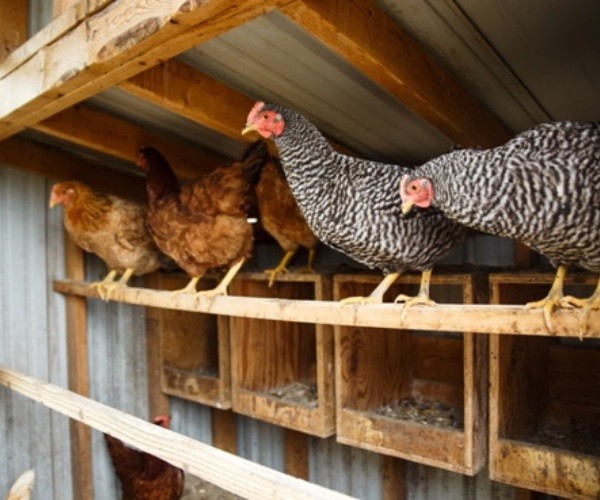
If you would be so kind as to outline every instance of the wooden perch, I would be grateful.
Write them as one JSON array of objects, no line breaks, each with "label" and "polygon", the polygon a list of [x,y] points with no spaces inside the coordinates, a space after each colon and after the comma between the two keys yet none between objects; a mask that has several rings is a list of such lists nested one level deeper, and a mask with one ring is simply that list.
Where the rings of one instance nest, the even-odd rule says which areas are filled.
[{"label": "wooden perch", "polygon": [[348,496],[268,468],[150,423],[57,386],[42,381],[0,365],[0,384],[9,388],[69,417],[92,427],[100,432],[107,433],[134,447],[157,456],[170,463],[179,467],[192,474],[246,498],[261,500],[272,498],[296,499],[300,500],[311,499],[319,500],[325,498],[335,500],[353,498]]},{"label": "wooden perch", "polygon": [[[341,306],[338,302],[326,301],[269,299],[250,297],[229,296],[197,299],[190,294],[173,295],[168,291],[163,291],[129,287],[115,290],[114,300],[137,305],[240,317],[336,325],[437,331],[574,337],[578,337],[579,310],[559,310],[552,314],[554,333],[549,333],[544,323],[542,310],[527,310],[521,305],[460,305],[440,304],[434,308],[417,306],[408,310],[405,323],[400,322],[404,305],[390,303],[361,306]],[[69,280],[56,280],[54,284],[54,290],[62,293],[99,298],[98,292],[90,288],[88,282]],[[600,337],[600,311],[591,311],[589,318],[586,338]]]}]

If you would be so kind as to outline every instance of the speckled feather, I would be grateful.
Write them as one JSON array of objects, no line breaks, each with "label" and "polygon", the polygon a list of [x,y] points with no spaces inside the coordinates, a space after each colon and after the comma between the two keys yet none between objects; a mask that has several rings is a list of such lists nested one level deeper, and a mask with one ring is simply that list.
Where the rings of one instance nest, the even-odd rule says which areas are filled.
[{"label": "speckled feather", "polygon": [[504,145],[490,150],[461,150],[444,155],[419,167],[406,182],[421,176],[432,180],[435,193],[433,204],[454,220],[485,232],[515,238],[548,257],[553,264],[579,265],[594,272],[600,272],[600,123],[555,122],[537,126],[519,135]]},{"label": "speckled feather", "polygon": [[304,117],[290,110],[275,105],[266,105],[262,110],[272,110],[281,114],[285,121],[285,129],[281,135],[274,137],[287,180],[302,212],[312,230],[321,241],[371,268],[377,268],[386,273],[429,269],[439,260],[464,236],[465,230],[439,213],[418,214],[411,218],[402,218],[398,185],[403,174],[411,173],[409,168],[356,158],[341,154],[332,149],[317,128]]}]

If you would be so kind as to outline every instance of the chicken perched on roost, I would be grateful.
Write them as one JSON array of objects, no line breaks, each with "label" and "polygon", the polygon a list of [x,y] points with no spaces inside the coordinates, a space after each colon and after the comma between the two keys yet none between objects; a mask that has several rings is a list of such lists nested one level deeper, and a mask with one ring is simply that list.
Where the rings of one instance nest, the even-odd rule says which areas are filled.
[{"label": "chicken perched on roost", "polygon": [[[248,147],[242,159],[216,169],[209,174],[195,179],[180,187],[168,162],[157,150],[147,147],[140,149],[138,164],[146,173],[149,208],[147,221],[150,231],[158,247],[192,277],[186,287],[173,293],[195,293],[200,296],[226,295],[228,285],[250,254],[253,243],[253,230],[247,219],[251,191],[258,178],[261,167],[268,158],[267,146],[260,141]],[[228,266],[228,272],[215,289],[197,292],[196,287],[198,281],[208,270]]]},{"label": "chicken perched on roost", "polygon": [[[129,447],[116,438],[104,433],[106,443],[115,472],[121,484],[122,500],[177,500],[182,497],[184,486],[184,475],[183,470],[151,454]],[[168,429],[170,418],[165,416],[156,416],[152,422]]]},{"label": "chicken perched on roost", "polygon": [[414,304],[434,304],[429,298],[429,283],[432,266],[445,255],[465,234],[464,228],[448,219],[439,212],[420,213],[408,220],[401,217],[400,198],[397,188],[400,178],[411,171],[405,167],[356,158],[335,152],[314,124],[298,113],[280,106],[258,102],[250,111],[244,133],[256,130],[262,137],[272,139],[279,150],[279,155],[289,186],[310,228],[322,242],[346,254],[369,267],[380,269],[387,275],[369,297],[353,297],[346,299],[342,303],[382,302],[385,291],[402,272],[412,269],[423,271],[420,291],[418,297],[398,296],[395,301],[406,301],[407,306]]},{"label": "chicken perched on roost", "polygon": [[[157,270],[168,263],[168,259],[160,253],[146,226],[146,208],[138,203],[115,196],[96,192],[83,183],[75,181],[66,181],[55,184],[52,189],[49,203],[50,209],[59,203],[64,209],[64,225],[73,242],[84,250],[95,254],[106,263],[110,273],[101,281],[92,283],[91,286],[97,289],[102,298],[108,300],[116,288],[125,286],[132,275],[143,275]],[[117,274],[121,274],[120,280],[115,281]]]},{"label": "chicken perched on roost", "polygon": [[558,268],[556,276],[548,296],[543,300],[527,304],[527,308],[543,308],[547,328],[551,330],[551,313],[555,307],[582,307],[579,333],[585,332],[589,310],[600,308],[600,281],[594,294],[588,300],[563,296],[563,282],[568,266],[580,266],[593,272],[600,272],[600,123],[555,122],[540,125],[520,134],[502,146],[487,150],[462,150],[449,153],[426,163],[402,179],[400,189],[405,213],[415,206],[426,208],[431,206],[443,211],[451,219],[478,230],[517,239],[544,255]]},{"label": "chicken perched on roost", "polygon": [[279,160],[272,156],[263,166],[259,182],[256,185],[257,204],[263,229],[273,237],[285,252],[283,257],[274,269],[264,270],[269,276],[269,286],[272,286],[279,274],[288,272],[286,266],[300,247],[306,248],[308,252],[308,258],[307,271],[313,271],[314,258],[319,241],[306,222],[286,181]]}]

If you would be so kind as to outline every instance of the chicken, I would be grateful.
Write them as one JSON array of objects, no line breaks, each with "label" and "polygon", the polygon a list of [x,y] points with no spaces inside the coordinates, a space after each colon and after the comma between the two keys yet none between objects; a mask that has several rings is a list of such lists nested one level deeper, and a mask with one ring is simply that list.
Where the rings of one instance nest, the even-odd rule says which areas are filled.
[{"label": "chicken", "polygon": [[346,254],[369,267],[382,269],[386,276],[369,297],[349,297],[341,303],[382,303],[384,293],[401,273],[412,268],[423,271],[420,291],[416,297],[398,296],[395,301],[405,301],[407,306],[415,304],[434,304],[429,298],[429,281],[433,264],[444,256],[464,235],[466,229],[436,212],[419,214],[408,220],[401,217],[399,192],[396,187],[402,175],[409,172],[409,168],[351,157],[337,152],[330,146],[314,124],[298,113],[279,106],[257,102],[250,112],[243,134],[254,131],[266,138],[271,138],[276,144],[288,184],[310,228],[322,242]]},{"label": "chicken", "polygon": [[[184,474],[182,470],[155,456],[127,446],[117,438],[104,434],[105,439],[115,472],[121,484],[122,500],[176,500],[182,497],[184,485]],[[158,416],[152,422],[168,429],[170,417]]]},{"label": "chicken", "polygon": [[264,270],[269,276],[269,287],[272,286],[278,274],[288,272],[286,266],[301,245],[309,251],[307,270],[312,272],[316,249],[319,245],[319,241],[308,226],[291,192],[277,159],[271,158],[262,168],[260,179],[256,185],[257,203],[261,221],[265,231],[273,237],[286,253],[275,268]]},{"label": "chicken", "polygon": [[165,158],[155,149],[145,147],[140,150],[138,165],[147,173],[147,191],[149,203],[148,224],[157,246],[193,278],[186,287],[173,293],[196,293],[197,282],[208,270],[224,266],[230,268],[222,280],[213,290],[197,292],[197,296],[209,296],[226,295],[228,285],[250,254],[253,243],[253,230],[247,219],[251,191],[258,178],[262,166],[268,157],[266,145],[259,141],[247,149],[242,160],[216,169],[208,175],[195,179],[180,188],[176,178]]},{"label": "chicken", "polygon": [[589,311],[600,308],[600,280],[594,294],[588,300],[563,296],[563,282],[568,266],[579,266],[596,273],[600,272],[600,123],[555,122],[539,125],[518,135],[504,145],[490,150],[459,150],[429,161],[401,180],[400,190],[403,201],[403,211],[407,212],[415,205],[422,208],[433,206],[442,211],[450,218],[468,226],[485,232],[517,239],[545,256],[558,268],[554,282],[547,297],[540,301],[527,304],[527,308],[543,308],[546,325],[551,332],[551,314],[555,307],[581,307],[580,334],[585,332]]},{"label": "chicken", "polygon": [[5,497],[5,500],[30,500],[35,481],[35,474],[34,470],[27,470],[14,482],[8,493]]},{"label": "chicken", "polygon": [[[134,202],[111,195],[96,192],[86,185],[76,181],[68,181],[55,184],[52,189],[49,203],[50,209],[59,203],[64,207],[64,226],[75,244],[87,252],[94,253],[104,261],[110,270],[102,281],[91,283],[92,287],[96,288],[103,299],[107,300],[117,288],[125,286],[132,275],[142,275],[158,270],[167,260],[159,251],[146,227],[146,208]],[[122,274],[119,280],[115,282],[116,274]]]}]

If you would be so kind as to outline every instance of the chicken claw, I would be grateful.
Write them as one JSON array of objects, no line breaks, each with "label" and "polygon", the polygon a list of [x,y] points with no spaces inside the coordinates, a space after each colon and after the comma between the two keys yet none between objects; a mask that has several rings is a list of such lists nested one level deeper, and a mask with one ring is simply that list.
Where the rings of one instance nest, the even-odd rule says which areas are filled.
[{"label": "chicken claw", "polygon": [[368,297],[360,296],[354,296],[345,298],[340,301],[340,305],[344,306],[345,305],[356,304],[360,305],[371,304],[379,304],[383,302],[383,296],[388,289],[398,277],[400,273],[391,273],[386,275],[373,292]]},{"label": "chicken claw", "polygon": [[568,268],[564,265],[560,265],[557,270],[555,278],[547,297],[541,300],[527,303],[525,306],[526,309],[543,309],[545,324],[549,333],[554,333],[551,317],[554,308],[558,306],[561,307],[561,301],[563,298],[563,282]]},{"label": "chicken claw", "polygon": [[196,297],[205,297],[226,296],[228,295],[227,290],[228,286],[244,263],[246,259],[240,259],[239,261],[230,267],[226,274],[218,285],[214,288],[210,290],[203,290],[196,293]]},{"label": "chicken claw", "polygon": [[131,268],[127,268],[121,277],[117,282],[112,282],[108,284],[103,286],[105,294],[103,298],[107,303],[110,299],[112,294],[118,289],[126,287],[129,280],[135,271]]},{"label": "chicken claw", "polygon": [[420,287],[418,294],[414,297],[403,294],[397,296],[394,301],[396,303],[403,302],[405,303],[401,318],[401,323],[405,323],[406,316],[409,308],[417,304],[432,306],[438,305],[429,296],[429,289],[432,270],[429,269],[422,272]]},{"label": "chicken claw", "polygon": [[291,251],[287,251],[281,260],[276,266],[276,267],[271,269],[267,269],[263,272],[268,273],[269,277],[268,287],[271,288],[275,281],[278,274],[288,273],[290,271],[285,267],[289,261],[293,256],[295,252]]},{"label": "chicken claw", "polygon": [[582,299],[571,296],[565,296],[561,301],[561,307],[568,307],[572,306],[582,308],[579,320],[579,337],[582,341],[587,329],[587,324],[590,312],[593,310],[600,309],[600,279],[598,285],[594,293],[588,299]]},{"label": "chicken claw", "polygon": [[94,282],[90,283],[89,287],[97,290],[99,295],[102,300],[106,300],[106,289],[107,285],[113,283],[116,276],[117,272],[116,270],[110,270],[106,277],[101,281]]},{"label": "chicken claw", "polygon": [[196,293],[196,286],[201,276],[194,276],[190,281],[183,289],[176,290],[171,292],[171,296],[175,296],[188,293],[191,294]]}]

